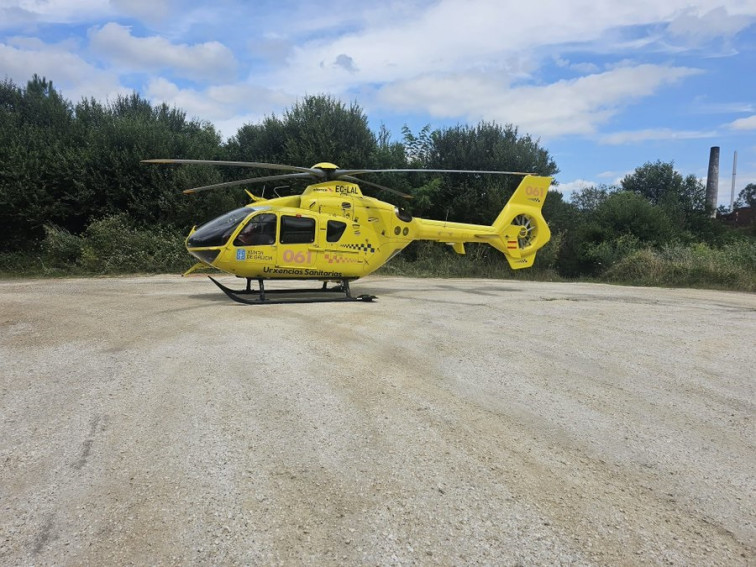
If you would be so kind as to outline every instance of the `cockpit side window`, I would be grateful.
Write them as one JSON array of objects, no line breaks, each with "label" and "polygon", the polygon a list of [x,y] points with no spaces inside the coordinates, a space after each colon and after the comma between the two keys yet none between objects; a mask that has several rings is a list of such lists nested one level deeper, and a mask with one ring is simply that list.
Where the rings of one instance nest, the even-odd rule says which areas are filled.
[{"label": "cockpit side window", "polygon": [[280,243],[285,244],[314,243],[315,238],[315,219],[306,217],[282,215],[281,220],[281,224]]},{"label": "cockpit side window", "polygon": [[338,221],[330,220],[327,223],[327,233],[326,238],[327,242],[338,242],[342,236],[346,228],[346,223]]},{"label": "cockpit side window", "polygon": [[240,231],[233,243],[236,246],[246,246],[271,245],[275,243],[276,237],[276,214],[265,213],[259,214],[251,218],[244,228]]}]

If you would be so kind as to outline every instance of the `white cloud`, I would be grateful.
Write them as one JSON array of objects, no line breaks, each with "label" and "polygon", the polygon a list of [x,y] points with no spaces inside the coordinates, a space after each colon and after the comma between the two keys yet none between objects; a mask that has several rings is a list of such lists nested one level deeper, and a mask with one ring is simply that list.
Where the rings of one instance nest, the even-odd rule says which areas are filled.
[{"label": "white cloud", "polygon": [[693,139],[712,138],[717,135],[717,131],[705,131],[675,130],[667,128],[658,128],[654,129],[647,129],[632,131],[616,132],[600,137],[600,143],[610,145],[622,145],[630,143],[640,143],[650,141],[673,140],[686,140]]},{"label": "white cloud", "polygon": [[[668,23],[675,38],[696,36],[696,23],[712,16],[716,21],[708,37],[737,33],[749,18],[737,16],[739,10],[756,12],[736,0],[716,3],[723,8],[715,11],[708,1],[671,0],[661,3],[651,0],[632,2],[608,2],[545,0],[514,5],[493,0],[463,1],[443,0],[432,3],[415,3],[406,8],[405,17],[390,19],[382,11],[372,24],[341,35],[328,35],[291,47],[286,63],[270,74],[249,78],[265,84],[274,84],[291,93],[327,92],[342,96],[358,96],[366,109],[402,113],[421,113],[436,119],[493,120],[518,124],[524,131],[546,137],[574,134],[592,134],[630,104],[659,93],[660,89],[697,73],[694,69],[670,65],[640,65],[637,61],[613,63],[620,67],[601,72],[594,61],[571,62],[559,54],[582,49],[603,53],[626,48],[634,41],[633,57],[641,54],[639,45],[661,44]],[[545,84],[538,82],[540,61],[548,58],[582,76],[571,81],[563,80]],[[637,26],[653,25],[647,30]],[[641,34],[635,37],[628,30]]]},{"label": "white cloud", "polygon": [[[511,76],[534,70],[533,60],[543,48],[557,46],[567,50],[588,45],[595,51],[610,51],[616,44],[627,50],[629,37],[625,30],[648,24],[656,24],[656,35],[632,38],[636,42],[655,43],[663,32],[663,24],[691,11],[689,0],[609,2],[547,0],[515,4],[491,0],[442,0],[428,5],[414,6],[414,13],[401,19],[376,18],[376,24],[341,35],[323,37],[300,45],[293,50],[287,65],[272,77],[292,91],[300,91],[304,88],[319,90],[327,88],[345,90],[367,83],[373,84],[408,80],[431,72],[451,74],[467,69],[497,72]],[[341,54],[348,54],[360,72],[349,75],[327,66]],[[728,8],[727,15],[741,3],[734,1],[719,4]],[[576,71],[593,72],[588,63]],[[718,26],[716,33],[727,33],[731,29]],[[679,33],[691,28],[678,23]]]},{"label": "white cloud", "polygon": [[356,73],[358,70],[355,65],[353,59],[349,56],[345,54],[338,55],[333,63],[333,65],[340,67],[350,73]]},{"label": "white cloud", "polygon": [[[593,135],[627,108],[698,72],[675,64],[641,65],[646,49],[678,44],[670,53],[717,38],[731,38],[755,20],[755,0],[605,0],[541,0],[513,3],[496,0],[390,0],[378,3],[355,3],[351,0],[329,0],[317,4],[296,0],[271,9],[272,4],[231,1],[218,8],[193,0],[20,0],[11,3],[0,0],[0,29],[15,22],[87,23],[90,54],[83,53],[84,43],[47,45],[19,39],[0,44],[0,71],[23,83],[34,71],[75,87],[64,94],[104,97],[123,91],[118,79],[134,82],[129,73],[150,73],[147,95],[185,109],[190,115],[214,121],[227,135],[235,133],[238,123],[274,112],[306,93],[330,93],[343,99],[357,96],[361,106],[391,115],[414,112],[443,120],[495,120],[518,125],[522,131],[538,136]],[[657,128],[606,135],[601,141],[610,144],[703,136],[710,133]],[[554,62],[577,78],[559,80],[540,71],[544,61]],[[125,27],[122,15],[145,22],[149,29]],[[753,130],[750,117],[729,124],[732,129]],[[234,84],[239,71],[247,75],[247,84]],[[610,64],[623,56],[634,57],[632,61]],[[61,27],[56,32],[63,35],[73,28]]]},{"label": "white cloud", "polygon": [[136,37],[131,34],[131,28],[114,23],[109,23],[100,28],[93,28],[89,33],[91,50],[99,56],[120,67],[122,71],[151,71],[170,68],[176,75],[197,79],[228,79],[235,74],[236,60],[232,52],[218,41],[212,41],[194,45],[174,44],[159,36],[145,37]]},{"label": "white cloud", "polygon": [[744,118],[738,119],[729,124],[729,128],[736,130],[756,130],[756,115],[754,115]]},{"label": "white cloud", "polygon": [[611,179],[615,180],[620,179],[626,175],[625,173],[619,174],[615,171],[604,171],[597,174],[596,173],[596,177],[600,179]]},{"label": "white cloud", "polygon": [[266,35],[261,38],[255,38],[249,39],[246,43],[248,53],[252,54],[257,58],[279,67],[284,65],[294,45],[290,40],[273,34]]},{"label": "white cloud", "polygon": [[33,0],[7,1],[3,0],[0,4],[0,29],[20,25],[43,23],[50,24],[67,24],[85,21],[94,21],[100,18],[111,16],[114,12],[108,0]]},{"label": "white cloud", "polygon": [[576,191],[580,191],[586,188],[593,187],[597,187],[597,183],[582,179],[578,179],[567,182],[560,183],[559,185],[553,186],[553,188],[564,195],[569,200]]},{"label": "white cloud", "polygon": [[570,67],[571,69],[583,74],[591,74],[596,73],[600,70],[598,66],[593,63],[586,62],[582,63],[571,64]]},{"label": "white cloud", "polygon": [[0,43],[0,68],[3,74],[20,86],[24,86],[34,73],[52,80],[55,87],[66,98],[76,103],[83,97],[103,100],[131,92],[122,86],[116,73],[99,70],[74,53],[69,42],[61,44],[47,44],[35,39],[18,39],[6,44]]},{"label": "white cloud", "polygon": [[695,44],[703,43],[715,38],[723,37],[728,38],[735,35],[750,25],[754,20],[752,16],[741,14],[732,14],[722,5],[705,12],[691,9],[684,12],[670,22],[667,31],[673,36]]},{"label": "white cloud", "polygon": [[177,6],[177,2],[173,0],[109,0],[109,3],[122,14],[140,19],[142,21],[159,23],[165,21],[175,10]]},{"label": "white cloud", "polygon": [[516,124],[523,130],[536,136],[553,137],[571,134],[592,134],[623,107],[641,98],[652,94],[661,87],[697,73],[696,69],[650,65],[640,65],[635,67],[622,67],[602,73],[571,80],[564,80],[543,86],[512,87],[488,73],[470,73],[446,76],[428,75],[416,79],[395,83],[382,88],[378,94],[379,99],[384,105],[406,111],[426,110],[436,118],[464,118],[471,121],[483,119]]},{"label": "white cloud", "polygon": [[694,100],[693,104],[689,107],[691,111],[701,114],[721,114],[744,113],[751,113],[756,112],[756,105],[752,102],[708,102],[705,97],[699,97]]},{"label": "white cloud", "polygon": [[164,78],[151,80],[146,90],[148,97],[156,103],[164,102],[171,106],[175,106],[183,110],[191,117],[211,121],[226,138],[235,134],[239,127],[246,123],[259,121],[265,116],[271,114],[271,109],[285,106],[294,102],[296,98],[277,90],[245,84],[231,84],[214,86],[201,90],[180,87]]}]

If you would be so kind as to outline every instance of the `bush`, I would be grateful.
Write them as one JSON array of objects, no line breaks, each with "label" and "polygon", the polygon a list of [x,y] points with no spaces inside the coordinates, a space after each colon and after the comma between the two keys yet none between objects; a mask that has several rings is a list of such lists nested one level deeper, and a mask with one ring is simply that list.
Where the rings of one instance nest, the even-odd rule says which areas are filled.
[{"label": "bush", "polygon": [[122,214],[107,217],[89,224],[83,236],[81,264],[86,271],[93,273],[112,274],[142,272],[150,273],[183,271],[192,265],[183,245],[184,237],[176,232],[160,226],[149,229],[139,229],[131,227],[128,217]]},{"label": "bush", "polygon": [[536,272],[545,272],[556,273],[560,255],[562,251],[565,240],[565,232],[561,231],[552,234],[550,241],[541,249],[537,253],[535,261],[532,270]]},{"label": "bush", "polygon": [[[80,236],[54,225],[45,226],[45,237],[39,245],[22,252],[0,253],[0,269],[5,276],[149,273],[181,273],[193,264],[184,247],[184,235],[165,226],[135,227],[128,215],[118,214],[93,221]],[[689,244],[678,241],[655,247],[633,234],[626,233],[604,241],[585,239],[579,242],[585,263],[595,267],[594,277],[609,282],[638,285],[717,288],[756,292],[756,239],[736,233],[729,235],[725,244],[718,246],[702,243]],[[465,256],[458,255],[448,246],[426,241],[414,242],[401,254],[379,270],[381,274],[421,277],[468,277],[541,280],[560,279],[555,270],[575,253],[576,243],[570,241],[568,230],[553,233],[552,240],[538,253],[533,269],[511,271],[504,256],[486,244],[467,244]],[[593,237],[591,226],[586,226],[583,233]]]},{"label": "bush", "polygon": [[79,236],[74,235],[62,228],[52,225],[48,225],[44,227],[45,235],[42,245],[42,255],[43,261],[52,268],[67,269],[79,264],[82,254],[83,239]]},{"label": "bush", "polygon": [[584,248],[584,255],[585,259],[595,264],[601,272],[611,267],[628,256],[636,252],[642,248],[640,240],[635,236],[631,234],[624,234],[612,240],[608,240],[597,243],[585,243]]},{"label": "bush", "polygon": [[468,277],[508,279],[541,279],[552,280],[557,278],[554,268],[562,239],[559,233],[538,253],[534,267],[526,270],[512,270],[504,255],[486,244],[469,243],[465,245],[466,255],[458,255],[448,246],[428,241],[416,241],[400,254],[378,270],[379,274],[418,277],[459,278]]},{"label": "bush", "polygon": [[135,228],[126,214],[112,215],[92,222],[80,237],[56,226],[45,226],[45,239],[42,243],[40,259],[44,275],[78,274],[82,273],[103,274],[184,272],[192,263],[184,248],[184,236],[166,227]]},{"label": "bush", "polygon": [[24,252],[17,251],[15,252],[0,252],[0,276],[5,278],[12,277],[25,277],[38,275],[44,271],[44,265],[38,255],[35,255],[28,251]]},{"label": "bush", "polygon": [[722,288],[749,292],[756,291],[756,240],[740,240],[716,249],[702,243],[689,246],[677,245],[668,245],[659,250],[648,249],[639,250],[627,256],[606,271],[603,279],[611,282],[658,286]]}]

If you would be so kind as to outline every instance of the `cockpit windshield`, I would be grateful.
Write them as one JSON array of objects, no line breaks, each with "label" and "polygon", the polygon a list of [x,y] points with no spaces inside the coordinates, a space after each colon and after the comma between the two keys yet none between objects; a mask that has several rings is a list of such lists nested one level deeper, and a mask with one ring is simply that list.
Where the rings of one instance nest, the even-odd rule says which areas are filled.
[{"label": "cockpit windshield", "polygon": [[248,207],[244,207],[229,212],[209,222],[204,224],[189,237],[187,243],[188,247],[198,247],[221,246],[226,243],[238,225],[248,216],[259,209]]}]

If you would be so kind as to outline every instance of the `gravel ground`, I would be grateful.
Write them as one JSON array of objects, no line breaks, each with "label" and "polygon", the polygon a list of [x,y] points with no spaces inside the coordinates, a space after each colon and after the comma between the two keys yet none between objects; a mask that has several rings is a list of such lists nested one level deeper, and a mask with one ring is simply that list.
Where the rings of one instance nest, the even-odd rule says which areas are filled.
[{"label": "gravel ground", "polygon": [[515,281],[370,278],[353,283],[353,292],[378,295],[375,303],[246,306],[233,303],[203,277],[156,276],[101,279],[0,281],[0,564],[5,565],[434,565],[756,565],[756,296],[741,293]]}]

